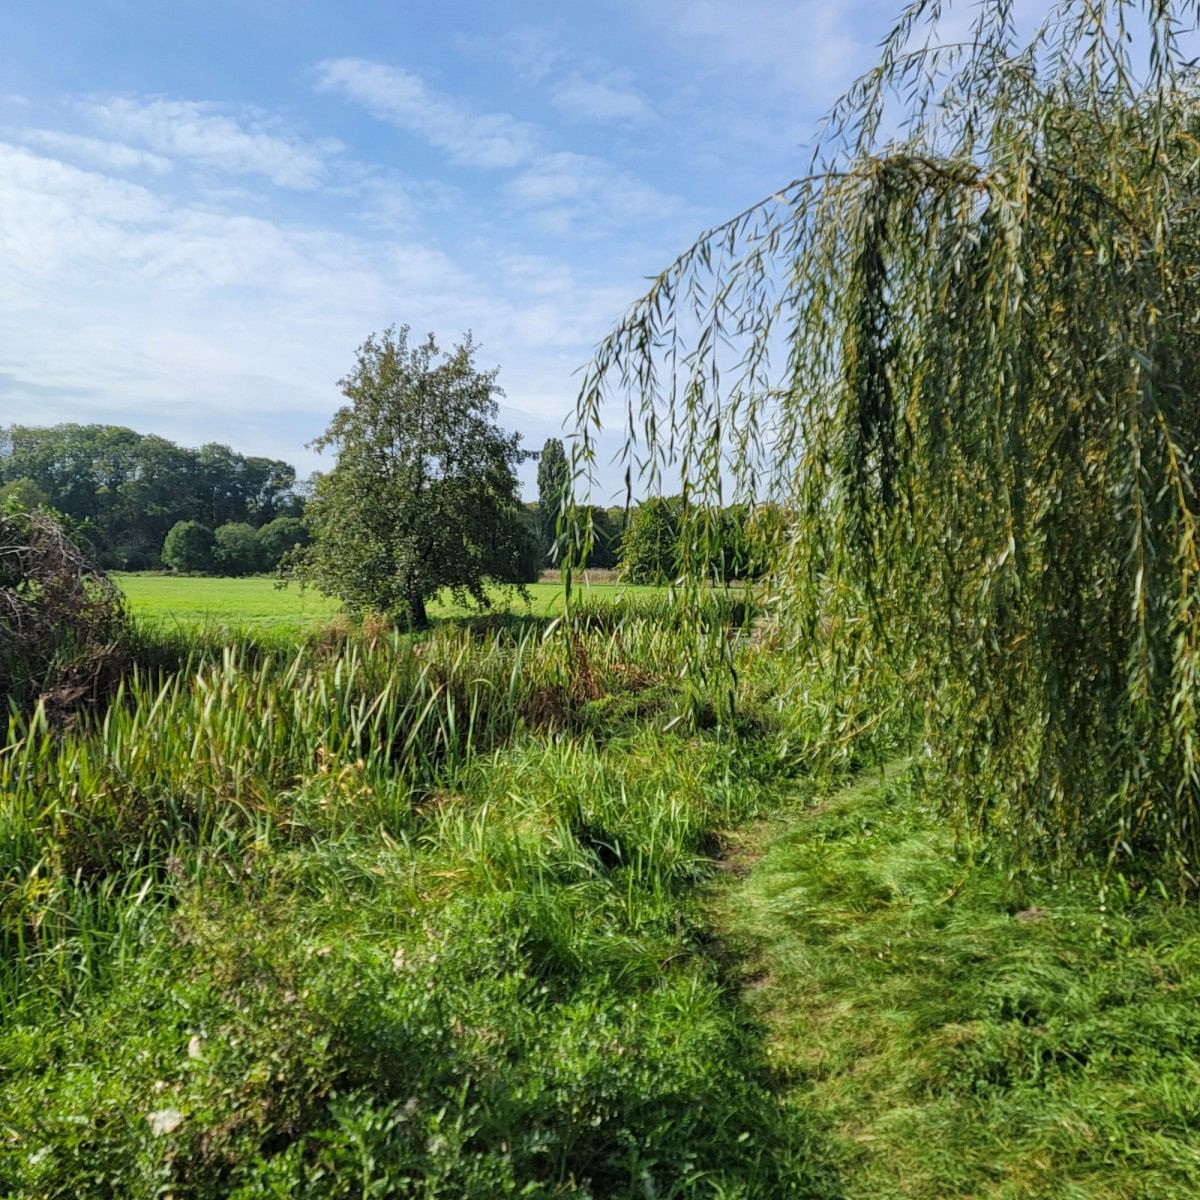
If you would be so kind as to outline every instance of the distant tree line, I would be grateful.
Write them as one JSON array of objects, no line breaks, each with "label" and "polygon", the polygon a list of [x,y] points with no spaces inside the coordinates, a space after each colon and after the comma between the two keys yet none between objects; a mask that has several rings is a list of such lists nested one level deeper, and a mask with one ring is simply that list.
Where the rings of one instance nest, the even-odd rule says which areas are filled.
[{"label": "distant tree line", "polygon": [[[589,568],[616,568],[627,582],[639,584],[665,584],[694,569],[713,581],[756,580],[766,572],[768,547],[781,525],[782,513],[776,506],[713,506],[688,514],[682,496],[650,498],[629,507],[578,506],[579,529],[590,528]],[[561,561],[568,531],[560,526],[561,501],[572,492],[568,462],[561,441],[549,438],[539,455],[537,521],[547,565]]]},{"label": "distant tree line", "polygon": [[[341,529],[352,505],[329,483],[325,491],[297,483],[294,467],[281,460],[243,455],[215,442],[192,449],[120,426],[67,424],[48,427],[14,425],[0,428],[0,506],[58,513],[70,534],[106,568],[132,570],[164,568],[181,572],[238,576],[275,570],[293,548],[308,545],[317,524],[325,531],[327,549],[338,544],[330,532]],[[653,498],[630,508],[587,506],[581,514],[592,528],[588,567],[619,570],[630,583],[661,583],[676,578],[699,553],[707,575],[723,579],[750,579],[762,573],[754,530],[763,518],[737,506],[715,511],[702,546],[687,543],[681,498]],[[563,559],[559,513],[572,483],[562,441],[552,437],[538,455],[538,500],[521,506],[513,497],[514,478],[502,509],[509,515],[477,543],[504,557],[504,567],[492,563],[489,569],[513,582],[532,582]],[[427,547],[437,542],[444,569],[422,568],[431,578],[452,579],[454,562],[465,553],[461,526],[491,508],[473,495],[465,480],[451,493],[449,476],[442,477],[436,513],[423,525]],[[508,481],[517,450],[489,434],[503,470],[497,477]],[[372,428],[360,440],[373,464],[381,432]],[[431,511],[428,488],[413,493],[411,511]],[[360,491],[375,466],[352,477]],[[493,381],[484,377],[478,404],[484,404]],[[465,360],[458,369],[466,380],[477,377]],[[420,367],[427,374],[437,369],[432,357]],[[396,526],[416,518],[392,513]],[[439,426],[444,430],[456,427],[448,415]],[[383,520],[384,506],[374,504],[375,518]],[[497,490],[494,478],[485,490],[489,496]]]},{"label": "distant tree line", "polygon": [[[297,486],[295,468],[281,460],[239,454],[223,444],[209,443],[196,449],[181,447],[167,439],[114,425],[63,424],[51,427],[0,426],[0,498],[11,496],[27,508],[46,507],[62,515],[73,536],[93,553],[101,565],[111,569],[149,569],[164,565],[164,546],[168,533],[180,522],[201,526],[213,540],[207,554],[180,569],[266,569],[273,548],[294,526],[277,527],[269,537],[264,529],[281,518],[299,519],[304,513],[304,489]],[[264,531],[251,555],[246,531]],[[193,531],[190,544],[199,545],[205,537]]]}]

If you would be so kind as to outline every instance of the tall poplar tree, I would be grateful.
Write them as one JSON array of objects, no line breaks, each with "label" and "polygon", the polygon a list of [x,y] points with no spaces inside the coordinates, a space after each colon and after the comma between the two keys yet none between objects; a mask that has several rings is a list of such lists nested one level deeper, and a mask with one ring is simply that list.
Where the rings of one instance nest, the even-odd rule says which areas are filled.
[{"label": "tall poplar tree", "polygon": [[544,444],[538,458],[537,482],[538,488],[538,518],[543,539],[551,557],[557,559],[553,552],[557,542],[558,523],[564,503],[570,496],[570,466],[561,439],[549,438]]}]

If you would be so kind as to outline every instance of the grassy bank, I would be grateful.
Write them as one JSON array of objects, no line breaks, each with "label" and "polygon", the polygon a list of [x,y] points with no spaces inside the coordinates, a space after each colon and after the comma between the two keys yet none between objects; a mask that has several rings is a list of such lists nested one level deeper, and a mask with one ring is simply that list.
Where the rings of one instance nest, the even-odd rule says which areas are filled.
[{"label": "grassy bank", "polygon": [[[738,610],[710,608],[738,649],[740,708],[733,729],[678,721],[679,669],[693,632],[660,596],[616,606],[592,598],[576,637],[545,636],[538,622],[444,623],[423,639],[347,632],[290,645],[281,632],[220,639],[212,626],[134,635],[154,669],[136,669],[106,709],[55,722],[42,713],[12,719],[0,764],[0,1196],[7,1198],[427,1197],[680,1198],[1183,1198],[1199,1190],[1200,919],[1127,881],[1098,904],[1095,880],[1018,880],[961,859],[900,758],[887,774],[835,756],[836,784],[810,776],[814,747],[838,709],[813,672],[796,672],[764,630],[733,640]],[[871,732],[880,755],[893,755],[896,735],[883,721]]]},{"label": "grassy bank", "polygon": [[227,656],[169,680],[132,679],[107,712],[57,735],[34,720],[13,723],[0,770],[0,866],[6,879],[0,930],[0,1194],[13,1197],[570,1196],[806,1196],[825,1188],[823,1161],[805,1124],[783,1119],[772,1098],[769,1072],[706,950],[693,887],[708,871],[717,833],[754,813],[761,801],[754,759],[718,732],[666,731],[680,632],[638,619],[563,641],[444,630],[425,640],[351,645],[324,659]]}]

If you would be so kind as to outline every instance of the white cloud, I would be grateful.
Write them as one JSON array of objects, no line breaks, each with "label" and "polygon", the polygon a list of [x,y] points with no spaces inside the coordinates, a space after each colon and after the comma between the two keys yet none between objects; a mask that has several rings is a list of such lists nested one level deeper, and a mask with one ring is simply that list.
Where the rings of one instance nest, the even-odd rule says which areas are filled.
[{"label": "white cloud", "polygon": [[482,237],[449,254],[414,235],[356,236],[325,226],[300,225],[232,211],[210,211],[144,186],[0,142],[0,407],[15,421],[116,421],[191,443],[216,438],[248,451],[284,456],[306,471],[319,464],[301,446],[318,432],[340,399],[334,383],[349,366],[354,348],[371,330],[407,320],[419,335],[432,328],[446,344],[471,327],[482,344],[480,365],[501,364],[510,421],[544,437],[570,407],[576,384],[573,375],[597,334],[621,311],[635,282],[580,276],[560,259],[533,255]]},{"label": "white cloud", "polygon": [[456,43],[460,51],[476,59],[489,62],[499,60],[508,64],[520,79],[533,84],[547,86],[553,106],[570,119],[581,121],[639,123],[652,119],[655,115],[644,95],[634,86],[629,72],[613,70],[611,64],[594,55],[581,55],[566,46],[546,28],[521,26],[498,38],[461,36]]},{"label": "white cloud", "polygon": [[651,7],[634,0],[627,0],[626,7],[676,41],[695,51],[691,64],[704,75],[723,74],[753,79],[755,89],[766,83],[824,106],[873,60],[879,37],[889,26],[895,10],[882,4],[831,4],[823,0],[742,0],[735,5],[723,0],[663,0]]},{"label": "white cloud", "polygon": [[550,232],[599,235],[629,222],[638,222],[643,228],[662,218],[678,218],[688,214],[688,208],[679,198],[662,192],[602,159],[566,150],[542,155],[505,185],[505,193],[519,206],[536,215],[542,225]]},{"label": "white cloud", "polygon": [[228,110],[211,102],[117,97],[89,99],[78,105],[98,127],[117,136],[141,144],[160,155],[186,160],[227,172],[264,175],[279,187],[309,191],[320,186],[327,176],[327,161],[342,150],[336,141],[307,142],[280,131],[275,124],[258,113]]},{"label": "white cloud", "polygon": [[322,62],[316,70],[317,87],[335,93],[363,107],[372,115],[420,137],[447,154],[455,163],[484,168],[512,168],[529,159],[536,151],[538,136],[535,128],[504,112],[477,112],[459,99],[445,96],[428,87],[420,77],[410,71],[363,59],[345,58]]},{"label": "white cloud", "polygon": [[603,122],[639,123],[652,119],[653,112],[645,99],[637,90],[627,83],[612,79],[589,78],[577,71],[555,85],[552,94],[553,104],[565,114],[576,119]]},{"label": "white cloud", "polygon": [[19,131],[17,135],[24,143],[66,158],[118,172],[150,171],[159,174],[171,170],[172,163],[162,156],[130,146],[125,143],[48,129],[27,128]]},{"label": "white cloud", "polygon": [[541,82],[570,57],[560,40],[542,27],[523,27],[509,32],[501,38],[460,39],[460,45],[480,57],[492,58],[499,57],[508,63],[520,76],[533,82]]},{"label": "white cloud", "polygon": [[[594,236],[626,221],[676,216],[685,210],[677,198],[662,193],[604,159],[567,150],[545,150],[543,132],[502,113],[475,114],[459,99],[436,94],[413,72],[360,59],[343,59],[320,64],[317,76],[318,87],[350,98],[378,117],[414,133],[446,152],[455,162],[514,171],[500,191],[519,210],[532,216],[542,233]],[[613,87],[608,91],[593,91],[581,75],[566,81],[576,90],[567,93],[566,105],[575,104],[581,113],[590,103],[592,116],[610,119],[649,111],[636,103],[636,94]]]}]

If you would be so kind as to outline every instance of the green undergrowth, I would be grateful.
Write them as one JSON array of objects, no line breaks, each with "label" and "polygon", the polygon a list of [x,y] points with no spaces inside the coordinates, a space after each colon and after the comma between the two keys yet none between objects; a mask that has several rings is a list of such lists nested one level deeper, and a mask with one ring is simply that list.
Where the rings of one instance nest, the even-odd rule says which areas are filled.
[{"label": "green undergrowth", "polygon": [[[161,606],[151,606],[139,592],[129,598],[130,618],[118,647],[126,659],[149,671],[180,672],[223,658],[232,647],[245,663],[300,656],[309,664],[330,660],[352,649],[398,648],[433,638],[499,638],[513,640],[546,633],[562,614],[562,586],[538,584],[534,605],[511,604],[469,614],[455,607],[448,616],[433,605],[429,630],[413,633],[374,616],[358,623],[324,605],[302,621],[262,621],[221,609],[187,609],[173,590]],[[611,634],[631,622],[641,629],[677,637],[700,621],[736,630],[749,628],[756,615],[754,596],[742,589],[714,589],[703,595],[698,612],[684,609],[667,588],[595,585],[578,589],[572,604],[572,622],[581,632]],[[190,580],[164,576],[121,576],[123,587],[133,579],[164,580],[173,586],[195,582],[222,585],[222,601],[231,611],[238,605],[239,585],[252,583],[260,590],[272,581],[263,578]],[[681,653],[681,642],[673,642],[673,652]]]},{"label": "green undergrowth", "polygon": [[912,736],[886,690],[869,728],[854,727],[820,669],[802,669],[735,606],[708,610],[737,659],[737,716],[682,706],[685,627],[655,602],[594,612],[573,634],[512,622],[445,625],[420,638],[356,628],[304,645],[151,634],[105,710],[13,715],[0,756],[0,1195],[4,1200],[391,1197],[697,1198],[1154,1200],[1200,1194],[1200,918],[1133,881],[1080,879],[1038,880],[968,863],[897,750]]},{"label": "green undergrowth", "polygon": [[675,634],[637,620],[575,641],[446,631],[420,643],[397,640],[352,648],[319,662],[230,652],[179,677],[130,679],[106,713],[58,730],[14,719],[1,763],[0,840],[4,885],[0,898],[0,1197],[595,1197],[831,1197],[837,1194],[815,1126],[777,1107],[771,1066],[709,951],[695,886],[710,874],[718,835],[763,809],[779,766],[767,736],[735,742],[722,732],[669,724]]},{"label": "green undergrowth", "polygon": [[767,1034],[766,1055],[785,1083],[782,1105],[806,1122],[818,1122],[845,1197],[1107,1200],[1153,1200],[1200,1195],[1200,915],[1114,879],[1099,902],[1097,880],[1020,881],[986,865],[967,868],[955,857],[943,822],[904,770],[863,779],[815,804],[782,813],[744,831],[730,853],[736,868],[712,893],[710,909],[730,968]]}]

